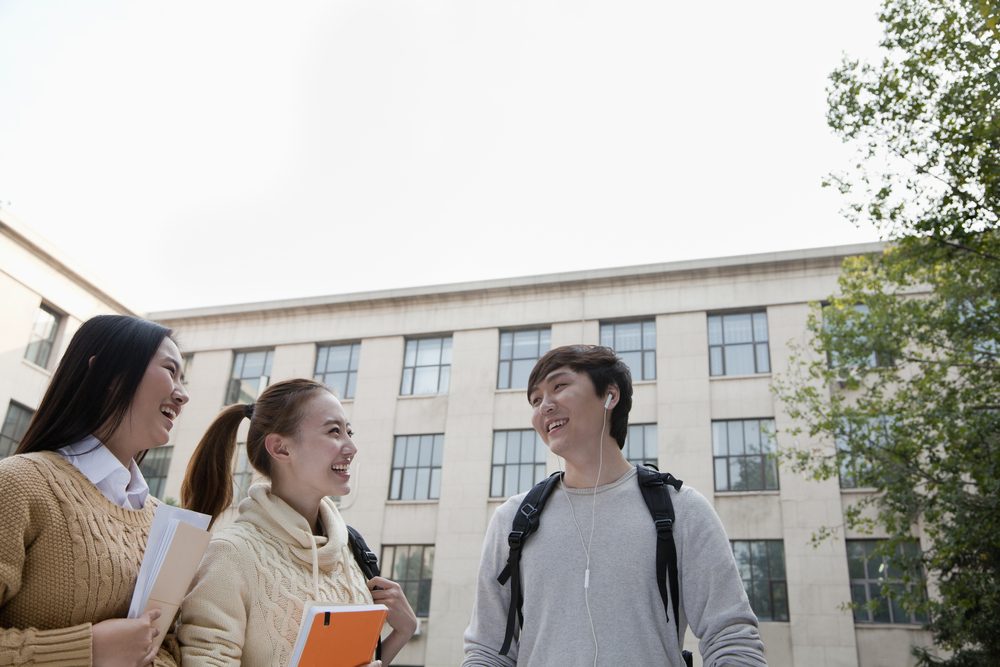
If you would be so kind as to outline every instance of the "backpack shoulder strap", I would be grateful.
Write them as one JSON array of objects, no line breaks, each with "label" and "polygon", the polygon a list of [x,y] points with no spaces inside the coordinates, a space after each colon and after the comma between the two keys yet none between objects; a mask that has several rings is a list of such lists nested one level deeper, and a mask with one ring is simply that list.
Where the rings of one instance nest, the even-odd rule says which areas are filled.
[{"label": "backpack shoulder strap", "polygon": [[507,655],[515,634],[515,624],[519,630],[523,622],[522,606],[523,598],[521,587],[520,566],[521,550],[526,540],[540,526],[540,514],[546,501],[556,486],[563,473],[559,471],[532,487],[522,501],[512,523],[512,529],[508,536],[509,554],[507,563],[497,579],[504,586],[509,578],[511,582],[510,601],[505,638],[499,655]]},{"label": "backpack shoulder strap", "polygon": [[348,524],[347,529],[349,534],[348,540],[354,556],[366,578],[370,579],[375,576],[380,576],[380,570],[377,557],[370,549],[359,532]]},{"label": "backpack shoulder strap", "polygon": [[[351,526],[347,525],[349,545],[358,564],[366,579],[369,580],[375,576],[380,576],[380,570],[377,557],[370,549],[359,532]],[[375,659],[381,660],[381,636],[377,640]]]},{"label": "backpack shoulder strap", "polygon": [[638,465],[637,470],[640,487],[643,497],[656,525],[657,533],[656,563],[657,571],[657,582],[668,622],[670,618],[666,581],[668,577],[675,625],[679,634],[679,589],[676,546],[672,534],[672,528],[675,517],[669,493],[668,485],[679,491],[683,482],[676,479],[668,473],[663,473]]}]

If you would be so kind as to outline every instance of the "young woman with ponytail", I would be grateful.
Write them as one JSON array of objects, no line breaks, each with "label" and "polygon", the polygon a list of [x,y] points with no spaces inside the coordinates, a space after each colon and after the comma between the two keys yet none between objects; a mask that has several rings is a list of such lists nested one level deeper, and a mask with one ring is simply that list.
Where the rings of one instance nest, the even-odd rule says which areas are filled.
[{"label": "young woman with ponytail", "polygon": [[251,420],[246,444],[248,459],[255,470],[269,479],[270,484],[254,484],[240,506],[236,521],[216,531],[182,607],[178,635],[184,667],[218,666],[269,667],[287,664],[295,642],[304,607],[308,602],[381,603],[388,607],[387,623],[394,629],[382,643],[382,658],[388,665],[416,630],[417,620],[399,585],[378,576],[366,582],[349,546],[346,526],[330,496],[350,493],[350,465],[357,451],[342,405],[325,386],[312,380],[296,379],[277,383],[265,389],[254,405],[230,405],[214,420],[191,458],[181,492],[183,507],[218,517],[232,504],[233,485],[230,468],[237,444],[237,432],[244,418]]},{"label": "young woman with ponytail", "polygon": [[159,650],[152,648],[159,609],[132,620],[126,617],[158,500],[152,497],[136,463],[146,450],[167,444],[173,422],[189,399],[183,386],[181,357],[168,329],[152,322],[121,315],[102,315],[86,321],[74,335],[14,456],[0,461],[0,665],[92,666],[175,666],[179,658],[176,642],[169,635]]}]

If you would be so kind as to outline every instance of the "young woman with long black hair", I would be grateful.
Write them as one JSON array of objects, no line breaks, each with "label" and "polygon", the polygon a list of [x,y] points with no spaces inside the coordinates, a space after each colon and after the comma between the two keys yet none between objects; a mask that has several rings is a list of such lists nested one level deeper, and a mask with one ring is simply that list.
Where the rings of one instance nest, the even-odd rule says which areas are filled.
[{"label": "young woman with long black hair", "polygon": [[181,494],[183,507],[218,517],[232,502],[233,485],[230,468],[237,444],[237,432],[244,418],[250,420],[246,446],[248,459],[256,471],[270,479],[270,484],[254,484],[240,506],[237,520],[215,532],[190,591],[181,606],[181,623],[178,633],[184,667],[269,667],[288,664],[307,602],[382,603],[388,607],[387,623],[394,629],[382,644],[382,658],[387,665],[414,633],[418,621],[399,585],[378,576],[366,582],[349,546],[346,525],[330,496],[346,496],[350,490],[350,465],[358,449],[341,403],[323,384],[307,379],[281,381],[265,389],[253,405],[236,404],[225,409],[208,429],[190,461]]},{"label": "young woman with long black hair", "polygon": [[152,647],[159,610],[131,620],[126,617],[157,501],[152,498],[135,462],[146,450],[166,444],[172,424],[189,398],[182,384],[182,360],[168,328],[129,316],[105,315],[89,319],[74,335],[14,456],[0,461],[0,665],[103,666],[177,665],[177,644],[170,637],[157,652]]}]

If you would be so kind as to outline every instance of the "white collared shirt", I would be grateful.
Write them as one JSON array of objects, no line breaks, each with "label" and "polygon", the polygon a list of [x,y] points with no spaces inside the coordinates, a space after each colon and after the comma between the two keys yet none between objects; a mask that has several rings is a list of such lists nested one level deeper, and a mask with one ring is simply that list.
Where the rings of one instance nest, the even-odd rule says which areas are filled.
[{"label": "white collared shirt", "polygon": [[91,435],[71,445],[55,450],[57,454],[74,465],[83,474],[113,503],[121,507],[134,510],[142,509],[149,494],[149,488],[134,460],[130,460],[128,469],[95,437]]}]

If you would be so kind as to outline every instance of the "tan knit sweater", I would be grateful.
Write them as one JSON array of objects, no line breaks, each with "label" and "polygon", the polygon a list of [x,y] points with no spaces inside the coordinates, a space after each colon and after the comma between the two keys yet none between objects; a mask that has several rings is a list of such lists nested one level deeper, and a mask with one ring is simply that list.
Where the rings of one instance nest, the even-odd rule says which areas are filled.
[{"label": "tan knit sweater", "polygon": [[[45,665],[49,667],[84,667],[92,665],[91,624],[113,618],[125,619],[157,502],[150,496],[142,510],[127,510],[112,503],[77,468],[51,451],[11,457],[0,461],[0,665]],[[155,663],[158,667],[178,665],[176,642],[168,635]]]},{"label": "tan knit sweater", "polygon": [[251,487],[249,497],[240,503],[238,519],[215,534],[203,559],[192,588],[182,604],[178,635],[184,667],[212,666],[277,667],[287,665],[296,639],[305,602],[316,600],[316,587],[321,601],[371,604],[372,599],[348,543],[346,526],[333,502],[325,498],[320,507],[320,521],[327,536],[315,536],[316,546],[314,550],[308,522],[285,502],[269,493],[269,485],[258,484]]}]

